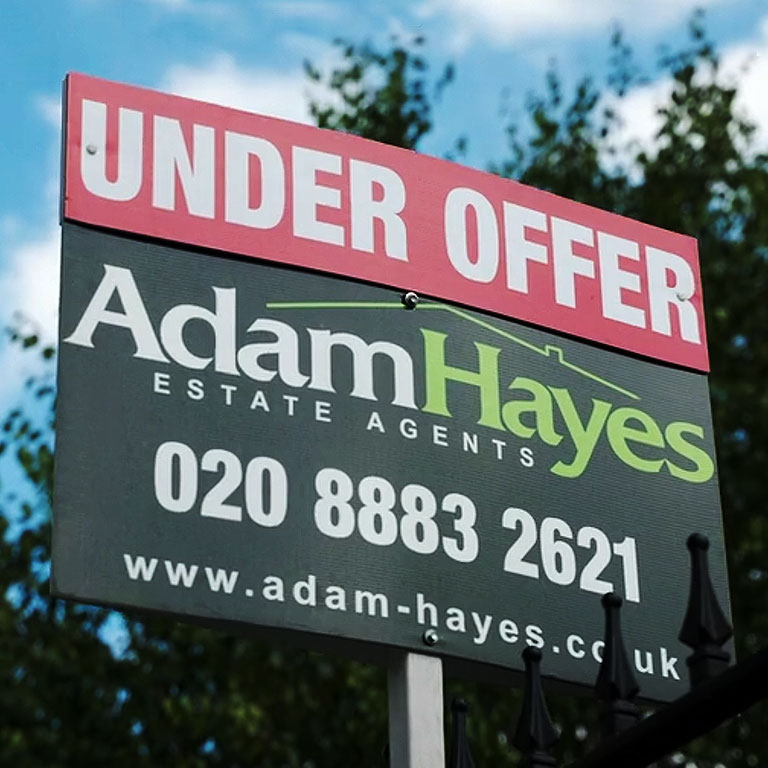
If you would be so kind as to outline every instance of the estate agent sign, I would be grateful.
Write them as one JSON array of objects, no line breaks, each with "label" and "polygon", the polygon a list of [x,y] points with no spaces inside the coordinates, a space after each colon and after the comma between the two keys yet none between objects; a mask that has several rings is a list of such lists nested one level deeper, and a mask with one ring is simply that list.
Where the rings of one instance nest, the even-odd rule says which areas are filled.
[{"label": "estate agent sign", "polygon": [[[518,670],[524,643],[545,649],[547,674],[569,683],[592,685],[601,651],[599,595],[612,589],[623,595],[631,652],[648,697],[664,701],[680,695],[683,649],[675,638],[687,595],[685,538],[696,529],[711,537],[713,582],[727,605],[727,587],[706,376],[707,359],[695,241],[445,162],[352,137],[73,75],[67,81],[64,221],[53,579],[56,595],[290,632],[307,644],[427,650],[472,671]],[[439,639],[429,650],[421,638],[431,626]],[[418,291],[420,302],[403,305],[405,291]]]}]

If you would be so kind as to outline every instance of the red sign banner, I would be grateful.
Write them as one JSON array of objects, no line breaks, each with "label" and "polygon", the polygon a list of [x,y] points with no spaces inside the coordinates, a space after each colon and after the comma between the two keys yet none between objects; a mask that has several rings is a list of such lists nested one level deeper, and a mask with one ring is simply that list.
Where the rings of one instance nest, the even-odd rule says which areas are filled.
[{"label": "red sign banner", "polygon": [[369,281],[493,312],[633,353],[704,371],[709,370],[696,240],[466,167],[365,139],[72,73],[66,83],[64,217],[70,220]]}]

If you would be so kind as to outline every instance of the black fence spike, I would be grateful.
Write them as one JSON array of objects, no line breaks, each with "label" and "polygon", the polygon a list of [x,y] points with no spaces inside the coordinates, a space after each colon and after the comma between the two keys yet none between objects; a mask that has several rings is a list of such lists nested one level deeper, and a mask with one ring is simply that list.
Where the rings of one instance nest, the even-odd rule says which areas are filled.
[{"label": "black fence spike", "polygon": [[612,592],[604,595],[601,600],[605,616],[605,627],[603,657],[595,685],[596,696],[604,702],[602,722],[603,738],[609,738],[625,730],[637,721],[640,713],[639,708],[631,701],[638,695],[639,687],[626,652],[621,629],[620,612],[623,601],[619,595]]},{"label": "black fence spike", "polygon": [[522,708],[513,741],[514,746],[524,755],[520,764],[521,768],[553,768],[556,764],[554,758],[547,753],[559,737],[553,725],[547,708],[540,677],[540,665],[542,654],[538,648],[526,647],[522,654],[525,665],[525,688]]},{"label": "black fence spike", "polygon": [[466,718],[468,707],[465,701],[461,699],[453,699],[451,706],[452,714],[452,731],[451,748],[447,768],[475,768],[475,763],[472,756],[466,734]]},{"label": "black fence spike", "polygon": [[680,641],[694,650],[686,660],[689,670],[690,687],[694,688],[710,678],[723,672],[729,666],[730,654],[722,648],[734,631],[723,612],[716,597],[709,575],[707,555],[709,540],[704,534],[695,533],[688,537],[687,544],[691,557],[691,576],[689,597],[687,610],[679,636]]}]

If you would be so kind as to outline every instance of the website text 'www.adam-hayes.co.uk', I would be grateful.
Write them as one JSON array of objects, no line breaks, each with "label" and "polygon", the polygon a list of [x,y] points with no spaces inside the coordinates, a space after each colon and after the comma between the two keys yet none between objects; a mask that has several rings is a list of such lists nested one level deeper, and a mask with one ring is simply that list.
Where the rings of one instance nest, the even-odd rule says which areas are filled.
[{"label": "website text 'www.adam-hayes.co.uk'", "polygon": [[[238,596],[275,603],[288,603],[314,610],[325,610],[362,616],[374,621],[387,621],[397,616],[409,616],[417,626],[432,627],[450,634],[468,636],[478,647],[497,639],[509,645],[521,643],[596,665],[602,660],[603,641],[571,633],[559,638],[545,638],[543,628],[533,623],[524,624],[507,617],[502,617],[439,603],[418,591],[410,601],[394,602],[385,594],[364,588],[325,584],[313,573],[298,579],[287,579],[275,574],[269,574],[245,587],[240,571],[130,553],[122,553],[127,579],[139,582],[163,582],[174,588],[186,589],[201,588],[222,597]],[[628,649],[638,673],[679,680],[679,661],[665,646],[652,649],[640,648]]]}]

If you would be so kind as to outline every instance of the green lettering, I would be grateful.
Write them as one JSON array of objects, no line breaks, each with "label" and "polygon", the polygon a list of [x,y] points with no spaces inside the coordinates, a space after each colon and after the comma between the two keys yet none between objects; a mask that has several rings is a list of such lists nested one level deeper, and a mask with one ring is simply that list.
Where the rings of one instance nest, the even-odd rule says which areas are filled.
[{"label": "green lettering", "polygon": [[478,372],[447,365],[445,361],[445,346],[446,334],[421,328],[425,346],[426,402],[422,410],[426,412],[451,417],[447,402],[447,382],[452,381],[476,387],[480,390],[480,417],[478,421],[481,425],[503,430],[504,426],[501,421],[498,360],[501,349],[477,342],[473,342],[478,354]]},{"label": "green lettering", "polygon": [[593,453],[611,409],[611,403],[592,398],[592,410],[585,428],[583,424],[567,389],[549,387],[552,393],[565,421],[566,427],[576,449],[572,462],[568,464],[561,461],[556,462],[551,469],[553,473],[563,477],[572,478],[579,477],[585,470]]},{"label": "green lettering", "polygon": [[673,476],[693,483],[704,483],[713,477],[715,469],[713,459],[701,448],[692,444],[684,439],[682,435],[692,435],[700,439],[704,436],[703,428],[693,424],[682,422],[672,422],[666,427],[665,434],[668,443],[673,450],[694,464],[695,469],[686,469],[675,464],[670,459],[666,459],[667,467]]},{"label": "green lettering", "polygon": [[[538,432],[539,437],[546,443],[553,446],[558,445],[562,440],[562,436],[556,432],[554,422],[554,406],[551,395],[546,386],[532,379],[524,377],[516,377],[509,386],[509,390],[520,390],[530,393],[533,397],[529,400],[516,400],[508,402],[502,407],[502,418],[508,430],[519,437],[529,438]],[[523,422],[523,414],[533,414],[533,426],[529,426]]]},{"label": "green lettering", "polygon": [[[640,410],[629,407],[621,407],[611,413],[606,427],[606,431],[609,442],[616,456],[629,466],[642,472],[651,473],[658,473],[665,463],[664,459],[652,459],[642,458],[633,452],[628,444],[630,441],[655,448],[665,448],[664,438],[660,428],[651,416]],[[629,425],[631,420],[640,423],[640,429]]]}]

